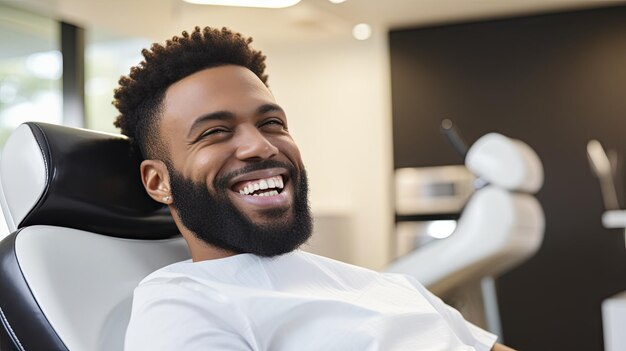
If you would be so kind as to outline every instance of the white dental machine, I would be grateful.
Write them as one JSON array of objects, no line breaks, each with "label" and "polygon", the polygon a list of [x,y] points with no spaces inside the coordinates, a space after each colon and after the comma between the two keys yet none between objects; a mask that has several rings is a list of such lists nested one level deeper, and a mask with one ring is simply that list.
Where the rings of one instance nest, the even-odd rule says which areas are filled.
[{"label": "white dental machine", "polygon": [[[602,224],[607,228],[617,228],[626,229],[626,209],[620,209],[615,182],[617,163],[616,153],[611,153],[607,154],[598,140],[590,140],[587,145],[587,154],[593,172],[599,180],[605,207],[605,211],[602,217]],[[626,310],[626,291],[624,291],[604,300],[602,304],[602,317],[605,351],[621,351],[626,350]]]},{"label": "white dental machine", "polygon": [[[534,195],[543,185],[543,169],[539,157],[526,143],[495,133],[490,133],[481,137],[468,149],[448,119],[443,121],[442,130],[460,154],[464,156],[465,166],[476,179],[474,183],[476,187],[463,208],[454,231],[447,238],[433,241],[401,257],[388,267],[387,271],[411,275],[438,295],[445,296],[451,291],[480,283],[485,324],[487,329],[497,334],[501,334],[495,289],[494,278],[498,276],[532,256],[541,245],[544,232],[544,214],[541,206]],[[406,195],[396,192],[397,201],[403,201]]]}]

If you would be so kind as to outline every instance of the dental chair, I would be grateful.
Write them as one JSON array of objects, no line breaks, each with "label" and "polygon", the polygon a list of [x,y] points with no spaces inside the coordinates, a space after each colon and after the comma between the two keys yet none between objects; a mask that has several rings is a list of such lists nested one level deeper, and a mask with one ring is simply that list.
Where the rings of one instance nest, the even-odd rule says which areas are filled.
[{"label": "dental chair", "polygon": [[[396,260],[386,270],[390,272],[407,274],[413,276],[437,295],[444,297],[457,289],[481,282],[486,322],[483,326],[495,333],[501,334],[493,279],[532,256],[539,248],[543,240],[544,226],[544,214],[541,206],[534,195],[543,185],[543,170],[539,157],[526,143],[495,133],[487,134],[480,138],[468,149],[460,145],[462,141],[454,131],[450,137],[452,143],[464,157],[467,169],[474,174],[483,185],[475,190],[463,209],[454,232],[448,238],[430,243]],[[490,301],[486,301],[485,293],[489,295]]]},{"label": "dental chair", "polygon": [[140,159],[123,136],[41,123],[26,123],[17,128],[5,144],[0,162],[0,202],[8,230],[0,234],[0,351],[23,350],[122,350],[125,332],[130,315],[133,290],[144,277],[159,268],[190,257],[186,246],[166,208],[150,199],[142,187],[139,170]]}]

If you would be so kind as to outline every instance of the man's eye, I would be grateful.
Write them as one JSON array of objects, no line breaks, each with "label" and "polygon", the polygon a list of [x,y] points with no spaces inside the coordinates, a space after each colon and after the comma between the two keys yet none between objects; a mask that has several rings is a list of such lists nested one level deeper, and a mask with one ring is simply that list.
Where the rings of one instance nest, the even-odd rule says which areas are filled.
[{"label": "man's eye", "polygon": [[224,128],[212,128],[202,133],[199,138],[200,139],[212,136],[215,136],[229,132],[228,131],[228,130]]},{"label": "man's eye", "polygon": [[261,124],[261,127],[278,127],[282,129],[286,129],[285,123],[281,120],[279,119],[273,118],[265,121]]}]

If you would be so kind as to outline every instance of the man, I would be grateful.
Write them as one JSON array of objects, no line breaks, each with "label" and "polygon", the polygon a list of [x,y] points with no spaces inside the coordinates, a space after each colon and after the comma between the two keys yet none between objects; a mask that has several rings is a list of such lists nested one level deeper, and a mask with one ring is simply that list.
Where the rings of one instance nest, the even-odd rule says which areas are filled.
[{"label": "man", "polygon": [[135,290],[132,313],[125,342],[126,350],[485,350],[507,350],[503,345],[494,345],[496,337],[464,321],[459,313],[446,305],[409,277],[381,274],[296,250],[311,236],[312,222],[307,197],[307,177],[297,146],[289,134],[286,115],[266,86],[265,56],[249,47],[251,40],[229,30],[196,29],[143,52],[145,60],[126,77],[121,77],[114,103],[121,113],[115,123],[142,153],[141,176],[147,192],[154,200],[167,205],[190,250],[192,259],[165,267],[145,278]]}]

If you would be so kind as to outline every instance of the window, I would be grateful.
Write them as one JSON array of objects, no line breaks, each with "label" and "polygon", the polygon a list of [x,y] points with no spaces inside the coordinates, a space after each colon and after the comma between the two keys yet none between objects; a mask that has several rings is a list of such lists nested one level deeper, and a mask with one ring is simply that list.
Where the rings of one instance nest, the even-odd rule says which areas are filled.
[{"label": "window", "polygon": [[0,53],[0,145],[2,145],[11,132],[20,124],[27,121],[38,121],[58,124],[62,123],[62,94],[61,90],[62,64],[62,58],[59,48],[59,23],[51,19],[4,5],[0,5],[0,42],[2,46]]},{"label": "window", "polygon": [[119,111],[111,104],[114,90],[118,85],[118,81],[121,76],[129,73],[131,67],[136,65],[143,60],[141,50],[150,46],[151,42],[146,39],[116,36],[98,29],[89,29],[86,34],[85,84],[86,128],[115,133],[119,133],[118,129],[113,126],[113,122]]}]

